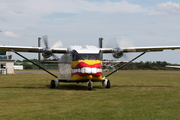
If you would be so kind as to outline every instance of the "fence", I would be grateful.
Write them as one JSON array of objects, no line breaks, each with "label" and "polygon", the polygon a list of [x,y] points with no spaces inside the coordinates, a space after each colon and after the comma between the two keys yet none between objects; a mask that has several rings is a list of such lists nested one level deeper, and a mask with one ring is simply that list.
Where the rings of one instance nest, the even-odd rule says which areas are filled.
[{"label": "fence", "polygon": [[0,74],[7,74],[7,69],[0,69]]}]

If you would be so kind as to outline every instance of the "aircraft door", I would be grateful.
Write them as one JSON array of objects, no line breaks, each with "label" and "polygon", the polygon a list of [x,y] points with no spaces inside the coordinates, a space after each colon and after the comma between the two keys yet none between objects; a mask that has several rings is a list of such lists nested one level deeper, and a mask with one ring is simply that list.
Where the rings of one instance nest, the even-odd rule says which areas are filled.
[{"label": "aircraft door", "polygon": [[60,73],[61,79],[70,79],[71,77],[71,68],[72,56],[69,52],[69,54],[66,54],[62,55],[62,56],[58,62],[59,71]]}]

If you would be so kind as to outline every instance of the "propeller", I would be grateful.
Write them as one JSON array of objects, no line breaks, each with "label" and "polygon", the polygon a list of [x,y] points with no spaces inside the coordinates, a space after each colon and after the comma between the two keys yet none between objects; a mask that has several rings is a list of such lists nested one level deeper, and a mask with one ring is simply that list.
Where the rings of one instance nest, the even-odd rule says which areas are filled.
[{"label": "propeller", "polygon": [[59,57],[57,56],[53,53],[52,54],[52,49],[60,47],[64,46],[63,45],[61,41],[56,42],[51,48],[49,48],[48,41],[48,36],[47,35],[43,35],[42,38],[45,45],[45,47],[42,54],[44,58],[44,60],[42,61],[48,60],[46,59],[52,56],[56,59],[59,60]]},{"label": "propeller", "polygon": [[48,36],[47,35],[43,35],[42,38],[44,43],[46,47],[47,49],[48,47]]},{"label": "propeller", "polygon": [[[107,46],[107,47],[112,48],[117,48],[115,49],[120,51],[124,48],[130,47],[134,47],[133,43],[128,37],[122,36],[117,36],[113,38],[108,41]],[[130,60],[131,57],[129,56],[131,54],[128,54],[128,55],[123,53],[123,50],[122,53],[120,57],[123,56],[121,57],[126,60]],[[115,58],[119,58],[119,57],[115,57],[114,55]]]},{"label": "propeller", "polygon": [[127,37],[116,37],[116,42],[117,40],[118,47],[123,48],[130,47],[134,47],[134,45],[132,41]]}]

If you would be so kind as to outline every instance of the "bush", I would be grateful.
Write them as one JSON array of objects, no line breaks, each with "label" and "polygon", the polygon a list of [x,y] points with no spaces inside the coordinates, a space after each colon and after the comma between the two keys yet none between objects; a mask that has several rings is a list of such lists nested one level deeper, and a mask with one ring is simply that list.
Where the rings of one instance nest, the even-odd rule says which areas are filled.
[{"label": "bush", "polygon": [[155,70],[159,70],[159,67],[154,66],[153,69]]},{"label": "bush", "polygon": [[32,69],[34,68],[30,65],[26,65],[24,69]]}]

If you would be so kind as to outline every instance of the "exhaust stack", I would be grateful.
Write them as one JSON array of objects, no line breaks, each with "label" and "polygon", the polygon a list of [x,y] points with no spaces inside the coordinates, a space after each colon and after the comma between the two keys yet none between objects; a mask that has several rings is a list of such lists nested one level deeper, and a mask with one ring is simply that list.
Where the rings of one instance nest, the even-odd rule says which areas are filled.
[{"label": "exhaust stack", "polygon": [[[41,67],[41,53],[39,51],[38,56],[39,67],[40,65]],[[39,36],[38,41],[38,47],[41,47],[41,38]],[[39,68],[40,70],[40,67]]]},{"label": "exhaust stack", "polygon": [[103,38],[99,38],[99,48],[103,48]]}]

